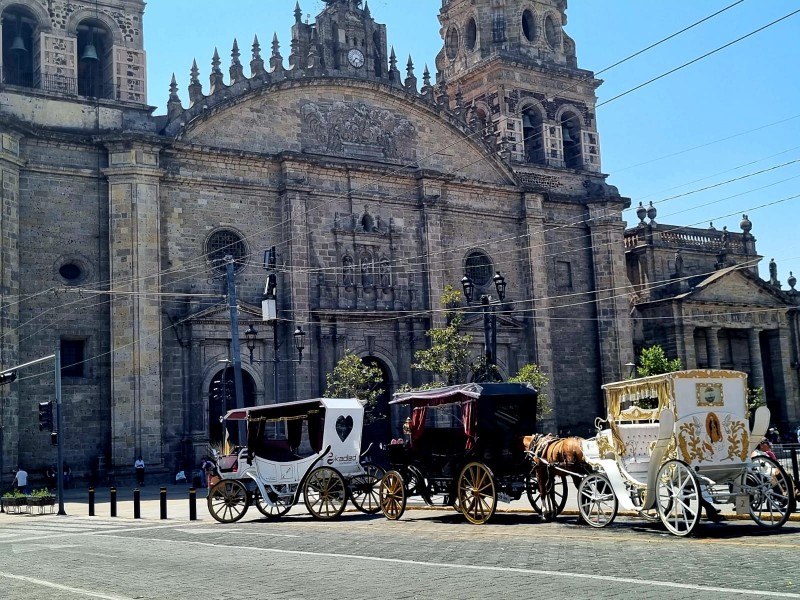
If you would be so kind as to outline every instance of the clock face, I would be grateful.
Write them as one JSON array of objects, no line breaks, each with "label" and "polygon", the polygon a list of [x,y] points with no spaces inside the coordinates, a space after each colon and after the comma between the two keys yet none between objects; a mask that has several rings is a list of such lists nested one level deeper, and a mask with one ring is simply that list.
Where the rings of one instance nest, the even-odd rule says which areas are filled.
[{"label": "clock face", "polygon": [[363,66],[365,62],[364,54],[358,49],[354,48],[349,51],[347,56],[350,64],[354,67],[359,68]]}]

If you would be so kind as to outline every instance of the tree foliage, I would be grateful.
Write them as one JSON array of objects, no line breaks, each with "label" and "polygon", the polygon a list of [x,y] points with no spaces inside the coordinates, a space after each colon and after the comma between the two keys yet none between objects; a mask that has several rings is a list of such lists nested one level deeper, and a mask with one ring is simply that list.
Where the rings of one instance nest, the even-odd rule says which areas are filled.
[{"label": "tree foliage", "polygon": [[431,340],[431,348],[416,351],[414,356],[415,361],[411,366],[415,369],[429,372],[448,385],[454,385],[466,381],[469,365],[470,352],[468,347],[472,340],[472,336],[460,333],[460,328],[463,324],[464,316],[463,311],[454,310],[460,306],[460,294],[452,285],[446,285],[441,300],[444,308],[447,325],[442,328],[432,328],[425,333]]},{"label": "tree foliage", "polygon": [[327,374],[326,378],[327,386],[323,397],[332,398],[357,398],[365,405],[365,419],[370,422],[385,416],[375,412],[377,400],[381,393],[381,386],[383,382],[383,373],[377,366],[367,364],[359,357],[348,350],[343,357],[335,366],[332,372]]},{"label": "tree foliage", "polygon": [[516,375],[507,380],[511,383],[529,383],[540,392],[537,401],[537,420],[545,417],[552,413],[552,409],[545,391],[549,383],[549,379],[547,375],[541,371],[540,367],[534,363],[529,363],[522,366]]},{"label": "tree foliage", "polygon": [[673,372],[682,369],[682,364],[680,358],[669,359],[663,349],[660,345],[655,345],[642,350],[639,357],[639,365],[636,370],[639,377],[643,377]]}]

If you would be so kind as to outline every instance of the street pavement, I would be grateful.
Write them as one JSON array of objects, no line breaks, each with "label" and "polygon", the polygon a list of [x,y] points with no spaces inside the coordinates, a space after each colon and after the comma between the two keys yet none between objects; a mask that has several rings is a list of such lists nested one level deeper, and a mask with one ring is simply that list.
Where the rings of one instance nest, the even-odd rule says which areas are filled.
[{"label": "street pavement", "polygon": [[417,503],[397,522],[348,510],[340,519],[321,521],[311,518],[300,504],[284,518],[268,521],[252,508],[239,523],[220,525],[205,508],[205,490],[197,490],[197,521],[189,521],[189,486],[169,484],[167,490],[167,520],[160,520],[160,485],[142,487],[141,519],[133,520],[133,487],[117,487],[117,518],[110,518],[109,487],[96,488],[95,516],[89,518],[86,489],[66,490],[65,515],[0,515],[0,598],[18,600],[103,598],[109,600],[218,600],[342,598],[348,600],[405,599],[566,598],[697,599],[726,598],[800,598],[800,523],[792,521],[778,531],[765,531],[750,521],[732,520],[717,525],[703,521],[691,538],[671,537],[660,525],[621,515],[612,526],[598,530],[576,524],[573,487],[565,514],[552,523],[542,523],[525,500],[502,505],[490,524],[474,526],[452,510],[422,510]]}]

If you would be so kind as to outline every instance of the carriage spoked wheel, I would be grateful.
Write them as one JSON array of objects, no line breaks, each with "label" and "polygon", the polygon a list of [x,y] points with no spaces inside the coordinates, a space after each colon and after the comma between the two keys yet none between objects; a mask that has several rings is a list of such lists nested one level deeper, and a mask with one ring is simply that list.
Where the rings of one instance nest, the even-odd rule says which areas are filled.
[{"label": "carriage spoked wheel", "polygon": [[[562,473],[554,476],[552,484],[554,489],[556,512],[556,516],[562,513],[567,502],[568,496],[568,484],[566,476]],[[532,507],[539,515],[543,514],[538,479],[535,472],[530,472],[526,478],[526,494]]]},{"label": "carriage spoked wheel", "polygon": [[617,515],[618,507],[618,501],[609,480],[603,473],[590,473],[581,480],[578,487],[578,505],[580,514],[583,520],[589,525],[596,528],[601,528],[611,524]]},{"label": "carriage spoked wheel", "polygon": [[700,519],[702,510],[700,485],[697,477],[693,470],[684,462],[677,460],[669,460],[659,468],[656,481],[657,485],[657,507],[659,518],[670,533],[679,536],[687,536],[693,531]]},{"label": "carriage spoked wheel", "polygon": [[247,511],[249,504],[248,491],[243,483],[237,480],[223,479],[215,484],[209,491],[207,498],[207,505],[210,513],[215,520],[222,523],[232,523],[241,519]]},{"label": "carriage spoked wheel", "polygon": [[292,506],[291,502],[287,502],[282,499],[276,494],[274,496],[270,495],[271,505],[265,501],[258,489],[254,493],[254,501],[255,505],[261,514],[270,519],[278,518],[288,513]]},{"label": "carriage spoked wheel", "polygon": [[405,511],[407,500],[406,488],[401,475],[396,471],[390,470],[384,474],[380,481],[379,490],[379,497],[380,509],[386,518],[392,520],[399,520]]},{"label": "carriage spoked wheel", "polygon": [[331,519],[340,516],[345,507],[347,499],[347,491],[344,479],[337,470],[327,467],[319,467],[311,472],[306,479],[303,492],[305,505],[311,515],[319,519]]},{"label": "carriage spoked wheel", "polygon": [[381,467],[373,463],[364,463],[362,466],[365,472],[350,479],[348,486],[351,501],[356,508],[360,511],[367,514],[375,514],[381,510],[380,497],[379,492],[380,484],[385,472]]},{"label": "carriage spoked wheel", "polygon": [[490,469],[481,462],[470,462],[462,470],[458,479],[458,505],[463,515],[473,524],[482,524],[488,521],[495,512],[497,504],[497,494],[494,477]]},{"label": "carriage spoked wheel", "polygon": [[749,512],[752,519],[760,526],[764,528],[778,528],[784,525],[796,506],[791,481],[783,468],[775,461],[765,456],[755,456],[752,460],[745,474],[745,486],[750,495],[749,502]]}]

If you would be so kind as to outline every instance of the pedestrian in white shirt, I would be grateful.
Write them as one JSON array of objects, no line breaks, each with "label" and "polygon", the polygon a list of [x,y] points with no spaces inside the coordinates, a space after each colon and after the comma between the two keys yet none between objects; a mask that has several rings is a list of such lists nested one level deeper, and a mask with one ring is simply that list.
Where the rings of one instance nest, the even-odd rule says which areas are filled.
[{"label": "pedestrian in white shirt", "polygon": [[145,463],[140,455],[136,460],[134,464],[136,475],[138,485],[144,487],[144,481]]},{"label": "pedestrian in white shirt", "polygon": [[15,477],[12,483],[12,488],[15,484],[19,491],[27,495],[29,491],[28,486],[28,474],[25,470],[21,468],[17,468],[15,471]]}]

